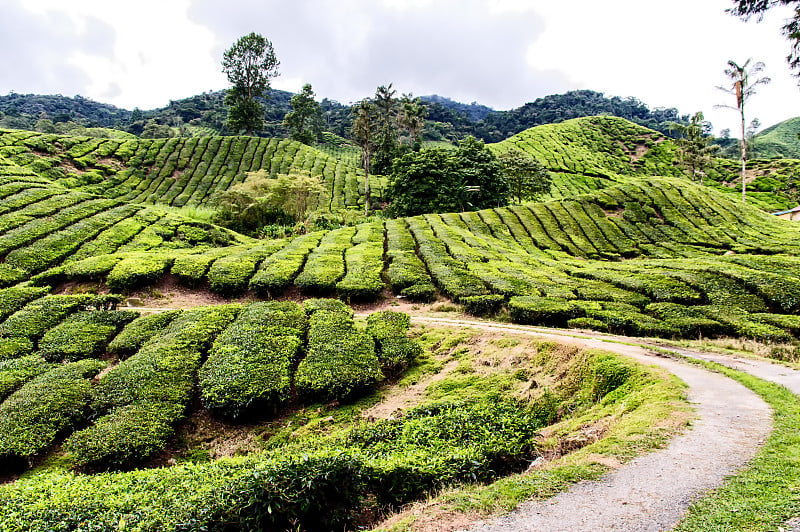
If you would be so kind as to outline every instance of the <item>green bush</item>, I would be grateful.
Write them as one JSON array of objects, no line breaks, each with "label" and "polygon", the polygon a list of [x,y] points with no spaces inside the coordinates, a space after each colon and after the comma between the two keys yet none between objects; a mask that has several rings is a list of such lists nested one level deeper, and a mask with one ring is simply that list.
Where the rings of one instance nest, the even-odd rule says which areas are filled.
[{"label": "green bush", "polygon": [[665,302],[663,303],[654,303],[645,307],[645,311],[664,321],[669,326],[679,331],[680,336],[687,338],[696,338],[700,336],[713,337],[719,336],[725,332],[726,328],[719,322],[704,316],[694,307]]},{"label": "green bush", "polygon": [[46,286],[40,287],[35,287],[27,285],[18,285],[12,287],[0,289],[0,321],[4,320],[22,308],[28,303],[43,296],[49,292],[50,288]]},{"label": "green bush", "polygon": [[10,336],[25,337],[35,340],[41,337],[46,331],[59,323],[68,315],[92,303],[94,297],[82,295],[48,295],[25,305],[22,309],[16,312],[0,325],[0,336]]},{"label": "green bush", "polygon": [[36,356],[23,356],[23,357],[7,360],[0,360],[0,403],[13,392],[22,385],[35,377],[48,371],[53,366],[40,357]]},{"label": "green bush", "polygon": [[54,362],[64,360],[73,361],[85,358],[95,358],[103,353],[110,339],[127,323],[132,321],[138,316],[138,312],[128,311],[108,311],[102,310],[76,313],[45,333],[39,343],[39,353],[43,358]]},{"label": "green bush", "polygon": [[183,415],[183,406],[171,403],[155,402],[143,402],[124,406],[116,409],[109,414],[101,417],[89,428],[73,433],[65,442],[64,449],[74,454],[76,465],[99,468],[118,467],[125,467],[142,462],[162,450],[173,432],[173,423]]},{"label": "green bush", "polygon": [[461,302],[464,306],[465,311],[469,314],[477,316],[483,316],[496,313],[501,309],[505,299],[503,295],[497,294],[489,294],[491,295],[475,296],[470,296],[461,299]]},{"label": "green bush", "polygon": [[293,280],[302,267],[305,260],[311,250],[318,245],[322,237],[322,232],[315,232],[295,238],[286,247],[267,258],[261,265],[256,273],[250,281],[250,288],[262,297],[274,296],[278,295],[291,284]]},{"label": "green bush", "polygon": [[355,228],[349,227],[332,231],[325,235],[317,248],[311,252],[302,271],[295,280],[295,285],[305,293],[313,295],[329,295],[335,291],[337,282],[345,275],[345,268],[344,253],[352,244],[352,239],[355,234]]},{"label": "green bush", "polygon": [[295,382],[298,392],[305,397],[327,400],[348,398],[367,389],[383,377],[380,369],[381,365],[375,351],[372,337],[355,329],[351,318],[344,314],[322,310],[318,310],[311,316],[308,340],[308,354],[300,363],[295,375]]},{"label": "green bush", "polygon": [[134,354],[142,345],[162,331],[171,321],[181,313],[181,310],[174,310],[140,317],[127,324],[123,329],[111,342],[108,346],[108,351],[115,354],[124,359]]},{"label": "green bush", "polygon": [[367,331],[376,341],[378,357],[383,367],[392,370],[401,369],[407,367],[409,363],[423,352],[421,345],[415,340],[407,338],[406,333],[410,326],[410,318],[407,314],[393,311],[379,311],[369,315],[367,319]]},{"label": "green bush", "polygon": [[592,318],[581,317],[577,318],[574,318],[567,321],[567,325],[569,328],[586,329],[594,330],[604,332],[608,332],[608,326],[605,322]]},{"label": "green bush", "polygon": [[582,313],[570,300],[530,296],[514,296],[508,303],[508,307],[512,320],[517,323],[537,325],[565,326],[570,319],[577,317]]},{"label": "green bush", "polygon": [[14,359],[31,354],[34,349],[34,344],[28,337],[12,337],[4,338],[0,337],[0,361]]},{"label": "green bush", "polygon": [[141,287],[155,284],[172,263],[172,259],[163,253],[141,253],[130,255],[116,264],[108,275],[106,282],[111,290],[115,292],[128,292]]},{"label": "green bush", "polygon": [[275,244],[263,246],[239,253],[230,255],[217,259],[211,266],[208,273],[209,286],[216,292],[227,297],[232,297],[240,294],[247,290],[250,279],[254,275],[259,263],[284,244],[279,242]]},{"label": "green bush", "polygon": [[88,379],[95,376],[105,365],[97,360],[85,360],[58,367],[38,376],[10,395],[0,406],[0,457],[16,456],[26,458],[34,455],[52,444],[60,433],[85,418],[91,397],[92,387]]},{"label": "green bush", "polygon": [[0,288],[12,286],[24,280],[27,276],[26,272],[3,263],[0,263]]},{"label": "green bush", "polygon": [[233,418],[240,417],[252,408],[273,407],[289,400],[290,390],[290,371],[301,347],[301,340],[294,336],[274,336],[263,328],[241,325],[234,323],[216,341],[207,360],[199,370],[199,380],[203,404],[210,409]]},{"label": "green bush", "polygon": [[184,311],[169,323],[165,329],[142,346],[136,354],[125,360],[102,376],[94,390],[94,409],[99,411],[140,402],[168,402],[185,405],[193,395],[195,374],[200,365],[202,357],[215,338],[237,315],[240,308],[237,304],[212,307],[201,307]]},{"label": "green bush", "polygon": [[303,303],[303,307],[306,313],[310,316],[316,312],[322,310],[339,313],[342,313],[352,318],[354,314],[353,308],[340,300],[327,298],[312,298],[304,301]]}]

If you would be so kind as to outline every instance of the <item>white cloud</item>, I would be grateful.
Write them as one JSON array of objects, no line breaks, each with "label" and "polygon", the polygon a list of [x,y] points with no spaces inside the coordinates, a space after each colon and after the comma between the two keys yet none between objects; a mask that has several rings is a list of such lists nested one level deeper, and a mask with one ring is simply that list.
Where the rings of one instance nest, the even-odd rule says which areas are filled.
[{"label": "white cloud", "polygon": [[760,88],[747,113],[767,125],[800,114],[800,93],[784,59],[789,45],[779,32],[784,12],[771,15],[763,24],[745,23],[724,12],[731,0],[675,0],[657,3],[638,0],[541,2],[525,0],[318,0],[227,0],[224,5],[215,0],[141,0],[135,3],[100,0],[11,0],[0,23],[0,61],[9,66],[0,84],[0,91],[80,94],[126,107],[154,108],[175,99],[227,86],[219,64],[223,51],[240,36],[255,30],[272,40],[281,63],[281,76],[272,83],[277,88],[295,90],[310,82],[318,95],[349,103],[372,93],[377,85],[393,82],[400,92],[436,93],[467,102],[475,101],[501,109],[515,107],[545,95],[575,89],[592,89],[623,97],[633,96],[653,107],[676,107],[685,115],[701,109],[718,129],[736,126],[735,112],[713,109],[714,104],[725,103],[725,95],[713,88],[725,81],[722,71],[728,59],[743,61],[749,57],[766,62],[773,84]]}]

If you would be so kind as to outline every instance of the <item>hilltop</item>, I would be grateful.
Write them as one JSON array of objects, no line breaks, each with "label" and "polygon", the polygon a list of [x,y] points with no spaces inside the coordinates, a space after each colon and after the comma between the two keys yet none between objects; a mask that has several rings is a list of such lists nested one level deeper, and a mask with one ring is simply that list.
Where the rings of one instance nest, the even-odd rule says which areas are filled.
[{"label": "hilltop", "polygon": [[776,158],[795,159],[800,159],[800,140],[798,140],[798,134],[800,134],[800,117],[795,117],[776,124],[757,133],[753,140],[753,145],[754,157],[762,159],[772,159]]}]

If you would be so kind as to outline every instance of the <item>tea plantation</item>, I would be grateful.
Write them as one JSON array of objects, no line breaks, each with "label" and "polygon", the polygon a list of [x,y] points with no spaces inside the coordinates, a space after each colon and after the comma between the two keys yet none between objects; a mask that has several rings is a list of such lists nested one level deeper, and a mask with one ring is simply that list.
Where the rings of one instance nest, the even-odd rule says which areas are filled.
[{"label": "tea plantation", "polygon": [[[189,423],[237,427],[326,408],[350,412],[380,387],[433,364],[405,314],[383,310],[359,318],[348,304],[370,305],[393,296],[421,303],[446,299],[473,315],[506,317],[517,323],[666,338],[737,337],[797,347],[800,333],[800,225],[777,219],[757,208],[783,199],[794,162],[756,164],[757,183],[781,182],[746,205],[720,183],[734,180],[733,170],[721,165],[707,187],[686,181],[675,163],[674,146],[660,134],[618,118],[594,117],[534,128],[489,147],[498,154],[515,147],[536,157],[554,174],[553,191],[542,201],[478,211],[386,219],[278,240],[257,240],[185,216],[175,207],[207,205],[211,195],[243,181],[247,172],[264,169],[272,176],[300,169],[322,177],[332,200],[320,210],[333,211],[363,204],[363,174],[344,161],[293,141],[237,137],[112,140],[0,130],[0,469],[14,472],[0,488],[0,530],[126,529],[161,530],[264,528],[322,530],[351,526],[353,513],[392,510],[449,483],[488,481],[525,468],[537,455],[533,435],[562,415],[625,397],[613,391],[646,370],[586,355],[570,362],[568,384],[523,402],[506,382],[494,396],[427,403],[394,419],[359,423],[297,439],[292,431],[257,435],[260,451],[224,460],[168,462]],[[226,299],[226,303],[147,314],[116,308],[123,299],[167,282]],[[444,338],[427,346],[444,349]]]}]

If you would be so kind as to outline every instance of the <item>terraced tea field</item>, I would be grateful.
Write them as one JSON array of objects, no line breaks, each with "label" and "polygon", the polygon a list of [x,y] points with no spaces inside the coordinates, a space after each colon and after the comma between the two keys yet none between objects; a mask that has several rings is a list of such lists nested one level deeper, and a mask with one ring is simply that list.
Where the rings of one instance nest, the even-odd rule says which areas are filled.
[{"label": "terraced tea field", "polygon": [[[37,172],[65,186],[128,202],[176,206],[206,206],[214,194],[244,181],[248,172],[263,170],[272,177],[293,172],[307,172],[322,178],[329,193],[329,204],[312,207],[330,210],[363,205],[363,170],[321,151],[291,140],[244,137],[207,137],[122,140],[59,136],[20,131],[0,130],[0,147],[9,161],[22,166],[34,166]],[[371,182],[373,196],[380,198],[386,181],[378,177]]]},{"label": "terraced tea field", "polygon": [[[644,409],[656,400],[645,391],[666,381],[608,355],[533,344],[511,358],[487,359],[487,352],[515,350],[516,342],[500,337],[494,347],[478,338],[409,329],[409,316],[384,310],[359,318],[346,303],[369,305],[396,297],[418,302],[447,301],[474,315],[497,316],[519,323],[665,338],[740,337],[796,348],[800,339],[800,225],[777,219],[715,187],[703,187],[678,177],[669,141],[628,122],[602,117],[529,130],[491,148],[500,152],[513,146],[544,160],[555,175],[555,191],[546,201],[479,211],[383,220],[280,240],[257,240],[182,216],[174,206],[205,205],[212,194],[242,181],[247,171],[266,168],[273,175],[299,169],[322,175],[334,198],[324,211],[359,205],[359,171],[328,154],[287,141],[240,137],[146,140],[112,140],[60,137],[23,132],[0,132],[0,462],[10,471],[36,473],[0,487],[0,505],[15,513],[17,523],[42,522],[41,528],[71,529],[88,520],[102,528],[181,529],[226,526],[340,528],[353,508],[378,512],[403,506],[442,486],[469,481],[489,482],[525,467],[538,455],[531,438],[567,412],[614,418],[630,392]],[[113,308],[126,297],[178,282],[191,294],[229,298],[226,303],[145,315]],[[410,389],[426,400],[395,419],[362,423],[360,411],[400,389]],[[244,456],[212,461],[191,438],[213,438],[232,430]],[[673,403],[681,394],[674,390],[657,398]],[[0,519],[0,531],[26,529],[9,523]],[[404,386],[375,390],[383,381]],[[333,489],[341,496],[335,502],[324,495]]]}]

